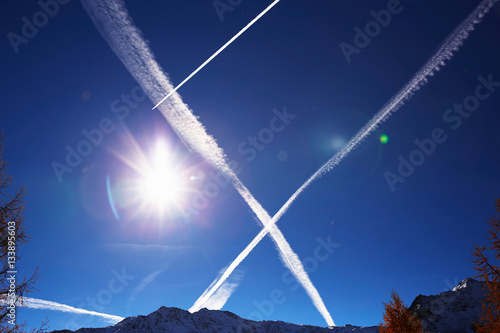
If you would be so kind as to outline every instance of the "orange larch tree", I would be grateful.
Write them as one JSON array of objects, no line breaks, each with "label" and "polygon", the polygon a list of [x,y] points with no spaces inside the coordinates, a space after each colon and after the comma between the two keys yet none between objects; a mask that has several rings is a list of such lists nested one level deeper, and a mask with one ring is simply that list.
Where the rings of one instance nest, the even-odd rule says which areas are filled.
[{"label": "orange larch tree", "polygon": [[379,325],[379,333],[422,333],[423,331],[421,322],[417,317],[410,312],[397,292],[394,289],[391,293],[391,301],[388,303],[383,303],[385,308],[385,312],[383,316],[384,322]]},{"label": "orange larch tree", "polygon": [[[483,311],[480,315],[480,322],[475,324],[478,333],[500,333],[500,267],[498,266],[500,259],[500,214],[498,214],[489,220],[490,229],[489,230],[490,238],[489,236],[490,243],[486,246],[480,247],[475,244],[473,254],[474,256],[473,263],[475,263],[475,269],[480,273],[476,277],[485,282],[487,291],[486,297],[483,306]],[[497,213],[500,213],[500,200],[498,198],[495,205],[497,209]],[[492,253],[494,257],[488,257],[488,253]]]}]

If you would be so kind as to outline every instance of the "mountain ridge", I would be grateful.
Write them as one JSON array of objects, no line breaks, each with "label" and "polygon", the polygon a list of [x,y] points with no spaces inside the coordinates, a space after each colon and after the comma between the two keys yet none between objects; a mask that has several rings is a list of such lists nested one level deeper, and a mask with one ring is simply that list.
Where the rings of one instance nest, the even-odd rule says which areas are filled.
[{"label": "mountain ridge", "polygon": [[474,333],[473,323],[479,321],[479,314],[482,310],[482,305],[486,294],[485,283],[471,278],[466,278],[451,290],[442,292],[436,295],[425,296],[423,295],[418,295],[408,309],[421,320],[424,329],[430,333]]},{"label": "mountain ridge", "polygon": [[[65,330],[52,331],[52,333],[204,333],[244,333],[248,332],[263,333],[271,332],[276,333],[378,333],[378,326],[361,327],[352,325],[329,327],[323,327],[293,324],[280,321],[255,321],[242,318],[235,314],[227,311],[202,309],[194,313],[179,308],[163,306],[150,314],[128,317],[113,326],[98,328],[82,328],[75,331]],[[424,329],[430,333],[473,333],[473,323],[478,320],[484,298],[486,292],[484,283],[470,278],[466,278],[451,290],[428,296],[418,295],[409,308],[421,321]]]},{"label": "mountain ridge", "polygon": [[285,333],[374,333],[378,332],[377,326],[365,327],[348,325],[341,327],[322,327],[307,325],[301,325],[288,323],[281,321],[255,321],[242,318],[231,312],[226,311],[202,309],[194,313],[174,307],[162,307],[146,316],[142,315],[126,318],[120,322],[113,326],[101,328],[82,328],[76,331],[64,330],[53,331],[52,333],[139,333],[149,332],[154,333],[160,332],[183,333],[218,333],[233,332],[244,333],[249,332],[264,333],[268,332]]}]

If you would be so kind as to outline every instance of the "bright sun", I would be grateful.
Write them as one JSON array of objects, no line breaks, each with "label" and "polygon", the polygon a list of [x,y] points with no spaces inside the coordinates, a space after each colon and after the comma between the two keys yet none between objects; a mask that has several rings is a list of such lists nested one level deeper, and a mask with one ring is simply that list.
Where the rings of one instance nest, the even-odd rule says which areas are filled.
[{"label": "bright sun", "polygon": [[155,164],[153,168],[145,175],[141,185],[141,193],[144,199],[149,202],[154,202],[159,206],[163,206],[174,200],[180,189],[180,183],[167,167],[169,166],[162,163],[158,164]]},{"label": "bright sun", "polygon": [[162,141],[158,142],[152,155],[143,170],[141,170],[141,176],[138,180],[138,184],[140,195],[144,205],[148,206],[153,205],[157,210],[162,211],[171,205],[178,203],[183,187],[183,181],[179,174],[176,173],[175,162],[169,159],[169,151],[166,145]]},{"label": "bright sun", "polygon": [[162,221],[166,218],[177,216],[184,213],[192,186],[192,181],[188,181],[191,168],[186,168],[183,157],[164,140],[159,138],[151,149],[144,151],[132,137],[126,155],[117,154],[118,158],[127,166],[126,170],[112,188],[107,178],[108,196],[115,217],[120,221],[119,209],[131,219],[139,218],[143,220],[155,217]]},{"label": "bright sun", "polygon": [[164,141],[158,141],[152,151],[138,159],[135,164],[138,175],[134,180],[133,193],[135,193],[135,200],[139,205],[141,211],[147,214],[157,214],[161,219],[168,210],[172,212],[172,208],[178,207],[182,205],[182,199],[186,189],[182,174],[171,150]]}]

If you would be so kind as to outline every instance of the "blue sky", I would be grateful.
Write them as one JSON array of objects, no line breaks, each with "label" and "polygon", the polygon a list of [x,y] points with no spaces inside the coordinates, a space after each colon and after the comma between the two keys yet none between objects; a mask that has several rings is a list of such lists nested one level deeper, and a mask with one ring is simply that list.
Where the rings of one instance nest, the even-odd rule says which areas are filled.
[{"label": "blue sky", "polygon": [[[58,12],[16,51],[7,34],[22,34],[23,16],[31,21],[41,7],[37,2],[2,2],[0,85],[4,103],[0,113],[0,128],[5,129],[5,156],[16,184],[27,189],[25,217],[32,240],[21,248],[20,274],[28,274],[38,266],[42,276],[32,297],[124,317],[150,313],[163,305],[188,309],[218,275],[261,229],[259,224],[232,186],[217,186],[217,194],[202,204],[196,204],[204,190],[213,186],[216,171],[199,156],[189,151],[148,99],[144,99],[138,85],[95,28],[80,2],[75,0],[59,6]],[[494,199],[499,196],[499,89],[492,85],[485,87],[484,81],[500,82],[498,35],[500,20],[500,8],[497,4],[476,28],[455,57],[336,168],[309,187],[277,224],[303,262],[336,324],[377,325],[392,289],[396,289],[408,304],[419,294],[433,294],[448,289],[475,272],[470,262],[472,245],[486,241],[487,219],[493,214]],[[325,162],[375,114],[427,60],[444,38],[470,13],[480,1],[401,1],[399,13],[348,61],[340,48],[342,42],[354,45],[355,29],[375,20],[370,12],[385,9],[391,1],[282,1],[190,81],[178,91],[230,158],[239,164],[241,180],[272,216],[298,187]],[[173,83],[177,84],[268,5],[270,1],[243,1],[220,18],[211,1],[148,1],[125,1],[130,13]],[[244,317],[261,316],[265,319],[325,326],[325,322],[301,288],[290,278],[269,238],[265,238],[238,268],[239,286],[223,308]],[[182,183],[160,218],[153,203],[126,189],[127,180],[137,179],[137,172],[124,159],[142,163],[139,152],[150,159],[158,142],[164,142],[169,178]],[[108,325],[100,318],[45,310],[21,309],[18,317],[34,328],[47,316],[53,329]],[[100,128],[102,139],[97,136],[89,154],[76,161],[72,171],[56,176],[53,162],[65,163],[67,148],[74,149],[95,128]],[[477,109],[464,117],[453,112],[454,106],[471,100],[480,84],[482,97]],[[426,142],[436,131],[434,151],[429,157],[420,152],[415,140]],[[399,164],[413,157],[420,164],[406,175],[398,174]],[[320,261],[315,254],[328,240],[336,245]],[[404,178],[404,182],[388,183],[387,171]],[[251,137],[266,138],[250,154]],[[282,293],[280,301],[266,308],[275,290]],[[275,120],[286,111],[291,116],[286,120]],[[380,143],[382,133],[390,137],[387,144]],[[107,178],[116,213],[110,205]],[[272,138],[265,137],[273,127]]]}]

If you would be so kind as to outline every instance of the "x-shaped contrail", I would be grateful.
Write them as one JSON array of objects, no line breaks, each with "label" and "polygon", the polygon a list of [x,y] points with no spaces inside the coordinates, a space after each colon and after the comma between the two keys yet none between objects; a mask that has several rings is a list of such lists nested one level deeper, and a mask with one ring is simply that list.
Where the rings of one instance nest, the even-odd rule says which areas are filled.
[{"label": "x-shaped contrail", "polygon": [[[174,88],[157,63],[137,28],[132,24],[122,0],[81,0],[98,29],[130,72],[140,84],[153,102],[157,106],[179,136],[187,145],[200,154],[218,169],[224,172],[232,182],[234,186],[262,223],[264,227],[258,235],[230,266],[218,281],[202,295],[192,308],[201,307],[231,273],[234,269],[251,251],[265,235],[269,232],[280,251],[280,258],[302,284],[315,305],[330,326],[334,324],[319,294],[310,281],[300,261],[275,224],[293,202],[309,184],[331,170],[368,135],[372,132],[421,87],[431,76],[453,56],[480,20],[498,0],[483,0],[469,16],[448,36],[431,58],[403,88],[355,135],[341,151],[336,154],[299,188],[272,219],[228,166],[222,150],[184,103],[176,92],[172,92]],[[206,62],[185,80],[183,84],[212,59]],[[170,99],[162,97],[166,91],[171,92],[166,96]],[[219,53],[230,44],[226,43]]]},{"label": "x-shaped contrail", "polygon": [[[312,283],[300,260],[275,224],[268,226],[271,217],[239,179],[226,161],[223,150],[218,146],[214,138],[208,134],[203,126],[177,93],[172,93],[168,99],[164,99],[166,92],[170,92],[174,89],[167,77],[155,60],[153,55],[139,30],[132,23],[123,0],[81,0],[84,6],[96,27],[129,71],[141,86],[152,101],[168,121],[181,140],[189,147],[200,154],[216,168],[225,174],[264,227],[268,230],[279,251],[280,257],[283,263],[292,273],[301,284],[310,298],[329,326],[334,326],[334,322],[318,292]],[[247,25],[236,37],[251,26]],[[267,7],[266,12],[278,2],[276,0],[272,6]],[[262,13],[258,17],[262,17]]]}]

